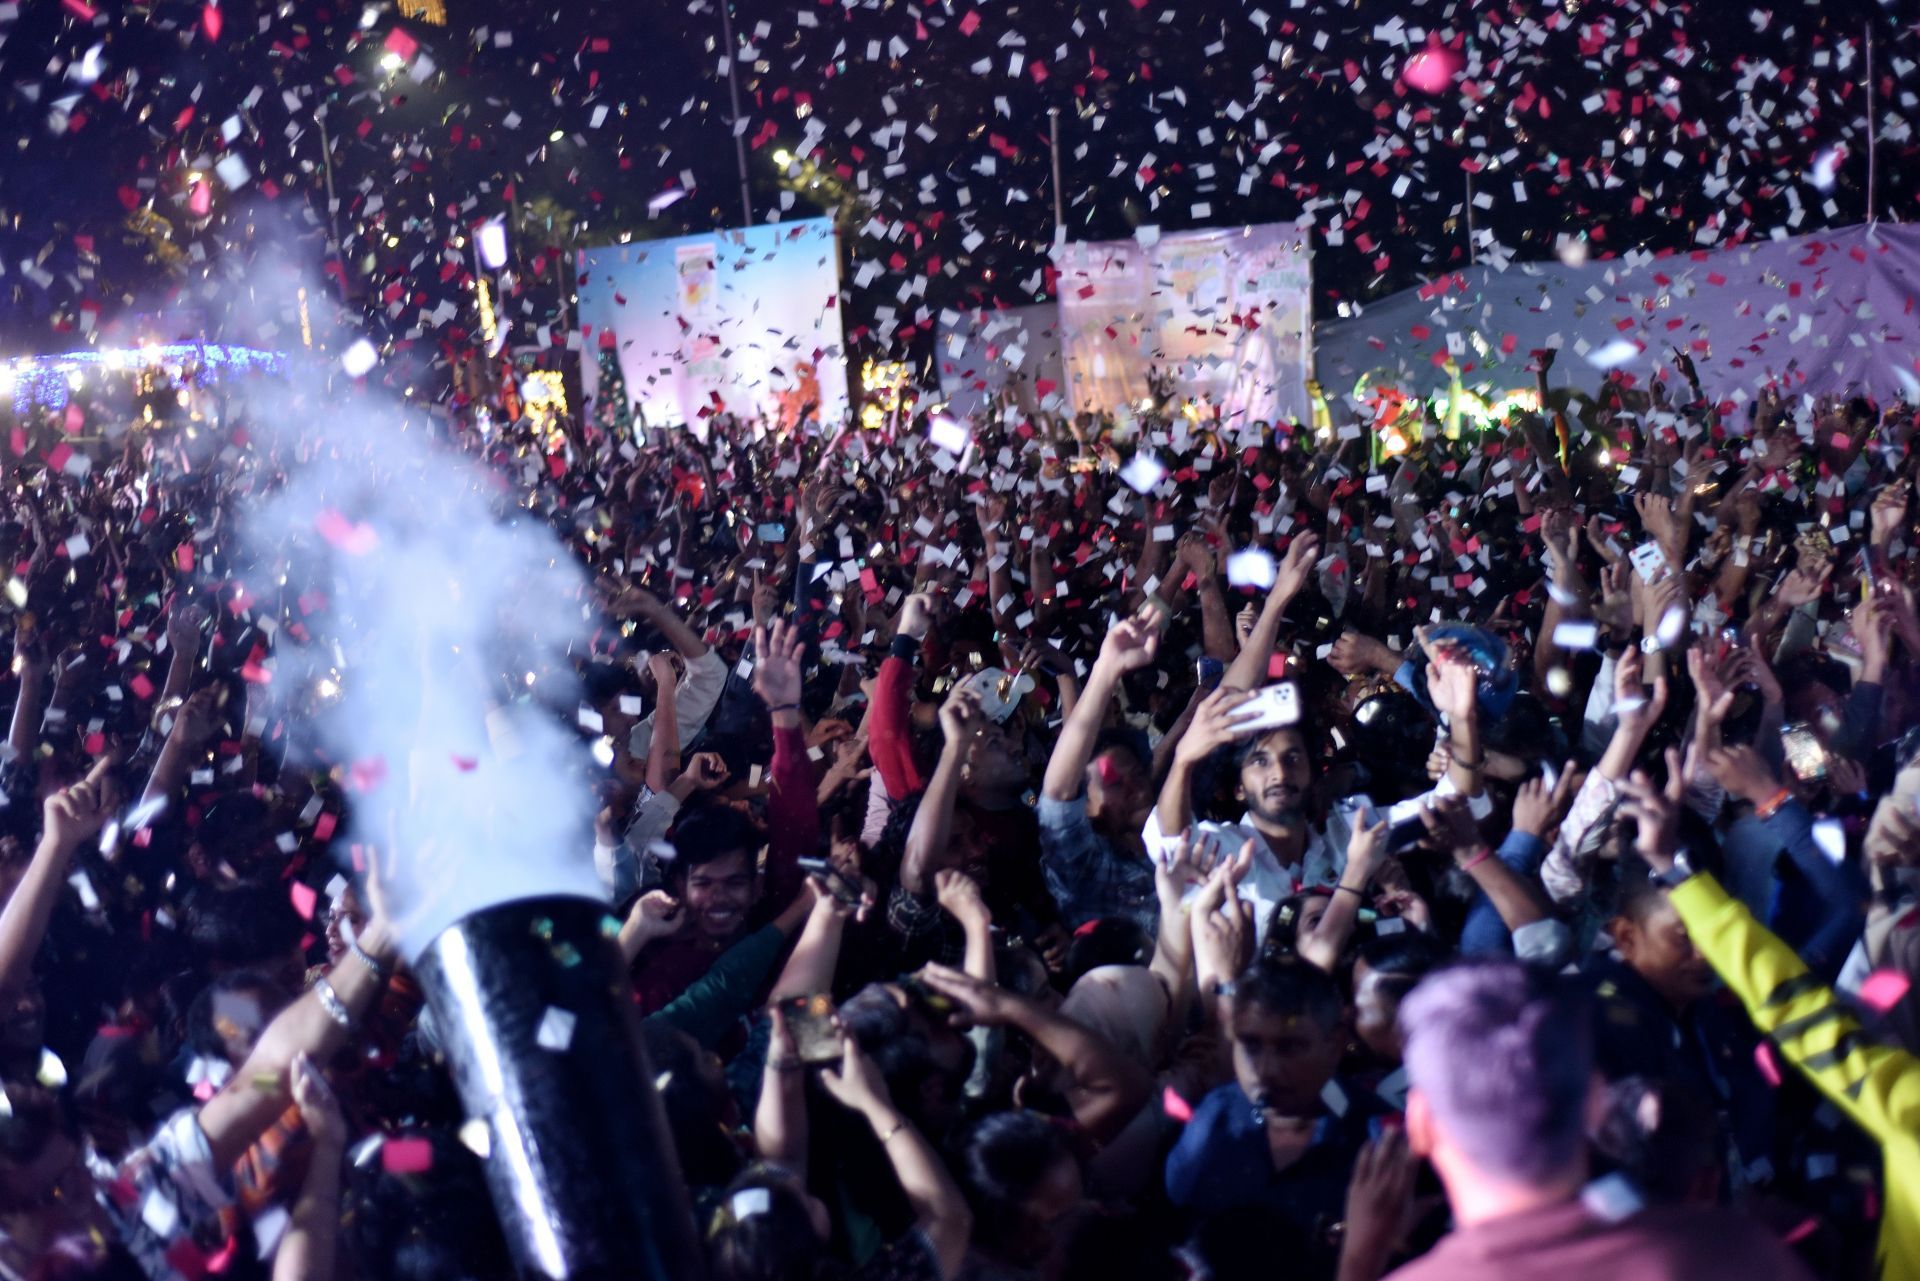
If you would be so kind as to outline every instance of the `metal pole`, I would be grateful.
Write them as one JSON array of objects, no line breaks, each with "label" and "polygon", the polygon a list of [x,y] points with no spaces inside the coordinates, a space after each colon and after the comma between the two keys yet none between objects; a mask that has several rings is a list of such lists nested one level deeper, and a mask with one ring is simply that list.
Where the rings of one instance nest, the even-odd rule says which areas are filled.
[{"label": "metal pole", "polygon": [[468,1117],[486,1125],[488,1188],[519,1277],[552,1281],[697,1281],[705,1272],[682,1175],[616,945],[603,928],[605,907],[585,898],[558,897],[506,903],[477,912],[445,930],[415,963],[438,1036]]},{"label": "metal pole", "polygon": [[1470,265],[1477,265],[1477,250],[1474,225],[1473,182],[1473,173],[1469,169],[1465,174],[1465,224],[1468,242]]},{"label": "metal pole", "polygon": [[331,163],[331,150],[330,139],[325,126],[323,113],[316,113],[315,121],[322,146],[322,156],[324,183],[327,197],[327,214],[332,248],[339,268],[341,292],[344,297],[349,293],[343,243],[339,231],[337,219],[337,200]]},{"label": "metal pole", "polygon": [[753,223],[745,143],[740,127],[741,113],[737,74],[738,54],[731,17],[731,0],[720,0],[720,5],[727,60],[727,72],[731,111],[729,126],[733,134],[740,182],[744,226]]},{"label": "metal pole", "polygon": [[1866,190],[1867,210],[1866,222],[1871,227],[1877,220],[1877,130],[1874,106],[1874,59],[1872,30],[1870,20],[1865,30],[1865,92],[1867,151],[1867,186]]},{"label": "metal pole", "polygon": [[1064,215],[1064,195],[1062,186],[1059,131],[1060,111],[1057,107],[1049,108],[1052,167],[1052,176],[1056,242],[1064,241],[1065,236]]}]

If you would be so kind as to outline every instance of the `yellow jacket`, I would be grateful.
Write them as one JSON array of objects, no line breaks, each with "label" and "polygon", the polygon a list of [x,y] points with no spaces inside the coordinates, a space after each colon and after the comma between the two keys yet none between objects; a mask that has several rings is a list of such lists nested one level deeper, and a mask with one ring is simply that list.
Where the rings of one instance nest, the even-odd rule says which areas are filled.
[{"label": "yellow jacket", "polygon": [[1756,1026],[1832,1102],[1879,1142],[1883,1155],[1885,1208],[1876,1255],[1877,1273],[1885,1281],[1920,1281],[1920,1060],[1901,1049],[1871,1043],[1844,1003],[1808,970],[1793,949],[1766,929],[1709,874],[1692,877],[1673,890],[1670,897],[1696,947],[1743,1003]]}]

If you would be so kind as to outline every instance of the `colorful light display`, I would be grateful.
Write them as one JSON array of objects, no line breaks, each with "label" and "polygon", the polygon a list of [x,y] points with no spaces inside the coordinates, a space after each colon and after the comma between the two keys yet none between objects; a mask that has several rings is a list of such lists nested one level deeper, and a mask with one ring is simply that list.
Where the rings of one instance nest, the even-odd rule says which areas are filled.
[{"label": "colorful light display", "polygon": [[287,359],[283,353],[216,344],[180,343],[13,358],[0,362],[0,395],[11,392],[16,414],[34,408],[63,409],[72,393],[93,377],[124,374],[148,377],[161,374],[177,381],[190,374],[203,385],[241,376],[284,373]]}]

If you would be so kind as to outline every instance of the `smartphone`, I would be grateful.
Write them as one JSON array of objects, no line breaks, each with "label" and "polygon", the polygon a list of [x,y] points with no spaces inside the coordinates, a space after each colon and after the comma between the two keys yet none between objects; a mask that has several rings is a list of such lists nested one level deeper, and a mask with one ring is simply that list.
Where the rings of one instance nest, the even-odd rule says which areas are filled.
[{"label": "smartphone", "polygon": [[784,999],[780,1004],[786,1026],[794,1041],[798,1056],[803,1063],[814,1065],[837,1063],[843,1058],[842,1036],[834,1023],[835,1006],[825,993]]},{"label": "smartphone", "polygon": [[1297,724],[1301,717],[1298,685],[1291,682],[1282,682],[1261,688],[1249,699],[1234,709],[1233,714],[1236,731],[1243,734],[1279,728]]},{"label": "smartphone", "polygon": [[1804,722],[1784,727],[1781,732],[1783,749],[1788,767],[1800,782],[1809,783],[1825,780],[1828,773],[1828,760],[1826,750],[1809,727]]},{"label": "smartphone", "polygon": [[1645,584],[1652,585],[1661,581],[1672,573],[1666,557],[1657,542],[1648,542],[1634,549],[1629,555],[1630,562]]},{"label": "smartphone", "polygon": [[786,541],[786,528],[783,522],[761,523],[756,528],[756,537],[761,541],[771,543],[780,543]]},{"label": "smartphone", "polygon": [[1414,846],[1428,833],[1421,815],[1421,803],[1418,797],[1396,803],[1388,808],[1385,815],[1388,826],[1386,850],[1389,854],[1398,856]]},{"label": "smartphone", "polygon": [[1720,629],[1716,661],[1725,661],[1730,654],[1744,645],[1744,639],[1740,628],[1736,625],[1728,624]]},{"label": "smartphone", "polygon": [[856,908],[861,904],[864,889],[825,859],[803,858],[798,860],[799,867],[809,875],[819,878],[833,898],[844,906]]},{"label": "smartphone", "polygon": [[1203,689],[1211,690],[1216,688],[1224,675],[1225,665],[1221,660],[1211,657],[1202,657],[1196,663],[1196,675],[1199,686]]}]

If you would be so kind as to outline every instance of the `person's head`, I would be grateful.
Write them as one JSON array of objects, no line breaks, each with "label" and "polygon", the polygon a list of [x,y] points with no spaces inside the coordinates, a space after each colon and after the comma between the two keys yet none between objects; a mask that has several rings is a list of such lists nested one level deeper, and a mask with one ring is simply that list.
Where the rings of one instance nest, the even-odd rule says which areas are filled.
[{"label": "person's head", "polygon": [[266,975],[249,971],[237,971],[219,976],[202,991],[190,1007],[187,1018],[188,1043],[195,1055],[224,1062],[236,1070],[242,1065],[267,1025],[290,1000],[288,992]]},{"label": "person's head", "polygon": [[1298,938],[1303,934],[1312,935],[1331,903],[1331,891],[1323,887],[1314,887],[1278,901],[1269,914],[1263,948],[1265,955],[1278,958],[1294,955]]},{"label": "person's head", "polygon": [[1714,982],[1714,972],[1694,947],[1685,925],[1670,901],[1666,890],[1645,876],[1632,876],[1621,887],[1618,902],[1608,928],[1619,957],[1675,1009],[1682,1008],[1709,994]]},{"label": "person's head", "polygon": [[1361,946],[1352,971],[1353,1020],[1356,1037],[1376,1059],[1384,1063],[1400,1063],[1404,1049],[1398,1018],[1401,1003],[1418,981],[1445,961],[1446,949],[1424,932],[1408,930],[1395,934],[1377,936]]},{"label": "person's head", "polygon": [[1256,735],[1241,745],[1236,754],[1238,777],[1236,796],[1246,805],[1258,826],[1287,827],[1299,824],[1309,798],[1313,775],[1306,735],[1294,725]]},{"label": "person's head", "polygon": [[1087,812],[1090,821],[1101,831],[1132,835],[1141,831],[1155,801],[1150,770],[1125,734],[1110,734],[1102,736],[1086,769]]},{"label": "person's head", "polygon": [[1851,686],[1850,673],[1838,661],[1821,654],[1809,652],[1780,663],[1776,677],[1782,688],[1787,720],[1806,724],[1823,743],[1830,744],[1842,727]]},{"label": "person's head", "polygon": [[1243,1093],[1257,1108],[1291,1118],[1317,1114],[1325,1087],[1335,1074],[1342,1052],[1342,1002],[1332,977],[1316,967],[1298,960],[1261,959],[1234,981],[1229,1028],[1235,1077]]},{"label": "person's head", "polygon": [[401,1281],[505,1281],[514,1273],[479,1160],[450,1132],[431,1131],[409,1135],[431,1144],[432,1162],[426,1174],[390,1174],[376,1152],[350,1166],[345,1193],[344,1237],[361,1276]]},{"label": "person's head", "polygon": [[1603,1115],[1591,1136],[1595,1150],[1631,1178],[1639,1192],[1653,1203],[1713,1205],[1718,1200],[1721,1172],[1719,1156],[1721,1141],[1715,1110],[1682,1083],[1636,1076],[1608,1084]]},{"label": "person's head", "polygon": [[1427,975],[1401,1003],[1400,1020],[1410,1087],[1407,1110],[1408,1137],[1414,1151],[1431,1159],[1458,1208],[1463,1197],[1488,1189],[1571,1190],[1585,1178],[1585,1135],[1595,1090],[1593,1028],[1580,992],[1564,980],[1514,961],[1462,962]]},{"label": "person's head", "polygon": [[45,1042],[46,1026],[46,1000],[39,981],[30,975],[15,995],[10,1005],[0,1006],[0,1061],[18,1060],[29,1056],[36,1061]]},{"label": "person's head", "polygon": [[348,883],[331,904],[327,914],[324,937],[329,965],[337,964],[347,956],[352,941],[367,924],[368,914],[355,887]]},{"label": "person's head", "polygon": [[0,1119],[0,1214],[82,1212],[93,1205],[93,1184],[83,1160],[82,1149],[56,1095],[31,1080],[9,1080],[0,1084],[10,1108]]},{"label": "person's head", "polygon": [[757,859],[762,837],[749,820],[732,808],[719,805],[703,805],[684,815],[674,829],[673,842],[676,855],[668,870],[668,887],[689,914],[692,928],[717,943],[731,940],[742,931],[759,891]]},{"label": "person's head", "polygon": [[1017,716],[1002,723],[989,719],[971,746],[962,767],[962,787],[966,794],[976,798],[999,797],[1020,792],[1030,784],[1031,773],[1021,741],[1022,724]]},{"label": "person's head", "polygon": [[1053,1274],[1085,1204],[1085,1188],[1079,1163],[1054,1122],[1041,1114],[1025,1111],[995,1113],[982,1121],[968,1135],[960,1161],[961,1182],[975,1213],[975,1244],[993,1259],[1017,1267],[1039,1269],[1044,1276]]},{"label": "person's head", "polygon": [[759,1164],[743,1172],[725,1190],[709,1225],[708,1252],[711,1281],[813,1281],[831,1231],[831,1221],[825,1205],[808,1193],[792,1174],[777,1167]]},{"label": "person's head", "polygon": [[261,971],[288,985],[295,983],[304,968],[299,944],[306,927],[280,883],[269,886],[242,885],[223,889],[202,888],[194,893],[187,910],[187,935],[197,961],[204,971],[218,974],[241,969]]},{"label": "person's head", "polygon": [[926,1134],[937,1136],[948,1133],[960,1117],[965,1083],[972,1070],[975,1054],[972,1042],[953,1028],[911,981],[869,984],[840,1006],[839,1016],[843,1028],[865,1051],[885,1078],[891,1098]]}]

